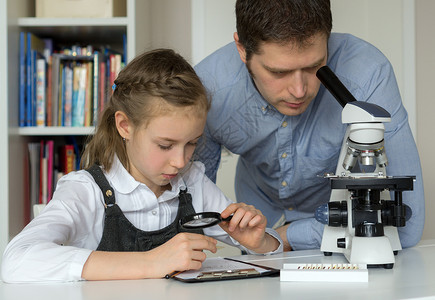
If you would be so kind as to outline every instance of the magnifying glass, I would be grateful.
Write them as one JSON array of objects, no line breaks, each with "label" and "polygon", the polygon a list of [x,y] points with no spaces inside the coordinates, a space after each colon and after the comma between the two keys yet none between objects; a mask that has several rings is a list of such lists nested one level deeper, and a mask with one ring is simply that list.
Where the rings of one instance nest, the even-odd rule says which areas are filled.
[{"label": "magnifying glass", "polygon": [[186,216],[181,219],[180,220],[180,225],[185,229],[200,229],[210,227],[215,225],[223,221],[227,221],[231,220],[232,216],[232,215],[226,218],[222,218],[220,214],[221,213],[213,212],[201,212],[203,213],[198,213]]}]

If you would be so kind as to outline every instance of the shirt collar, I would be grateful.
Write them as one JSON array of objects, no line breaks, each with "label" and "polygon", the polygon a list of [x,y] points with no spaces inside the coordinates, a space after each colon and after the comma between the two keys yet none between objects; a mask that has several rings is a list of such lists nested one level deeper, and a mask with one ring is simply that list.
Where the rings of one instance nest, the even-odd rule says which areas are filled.
[{"label": "shirt collar", "polygon": [[[115,190],[121,193],[126,194],[132,193],[141,183],[135,180],[133,177],[124,167],[117,156],[115,155],[110,171],[106,174],[107,178],[112,185]],[[161,196],[163,201],[176,197],[179,193],[181,189],[186,189],[186,185],[181,175],[179,173],[175,178],[171,179],[171,187],[172,187],[170,191],[165,191]],[[142,185],[146,186],[145,184]]]},{"label": "shirt collar", "polygon": [[254,98],[257,104],[258,109],[260,109],[261,113],[264,115],[268,113],[268,112],[272,110],[273,111],[275,110],[274,107],[269,104],[260,93],[256,87],[254,82],[252,78],[246,68],[247,78],[247,86],[248,94],[252,95],[252,98]]},{"label": "shirt collar", "polygon": [[139,186],[140,182],[136,181],[133,177],[124,167],[116,155],[115,154],[113,161],[112,166],[110,170],[107,174],[107,178],[112,185],[114,189],[121,193],[126,194],[130,193]]}]

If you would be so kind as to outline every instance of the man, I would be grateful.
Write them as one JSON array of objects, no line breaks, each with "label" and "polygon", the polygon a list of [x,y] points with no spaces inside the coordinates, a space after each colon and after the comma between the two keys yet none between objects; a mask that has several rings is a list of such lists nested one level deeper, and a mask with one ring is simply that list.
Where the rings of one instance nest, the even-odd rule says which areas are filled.
[{"label": "man", "polygon": [[373,46],[351,35],[331,33],[332,20],[329,0],[236,0],[237,31],[234,35],[234,42],[218,50],[196,66],[196,70],[212,97],[212,107],[208,116],[203,145],[198,147],[198,157],[205,163],[208,177],[215,181],[222,146],[240,155],[236,171],[235,188],[237,200],[255,205],[268,219],[268,226],[277,228],[286,244],[286,250],[319,248],[324,227],[314,219],[314,211],[320,205],[329,201],[330,191],[329,181],[317,175],[335,172],[343,139],[347,125],[341,122],[342,107],[321,84],[315,73],[321,66],[328,65],[357,100],[378,104],[392,115],[391,123],[385,123],[385,146],[388,159],[387,176],[416,175],[414,190],[403,193],[404,203],[411,207],[413,214],[406,226],[398,229],[403,248],[413,246],[421,239],[424,222],[424,202],[423,183],[418,152],[408,122],[407,113],[402,103],[392,67],[383,54]]}]

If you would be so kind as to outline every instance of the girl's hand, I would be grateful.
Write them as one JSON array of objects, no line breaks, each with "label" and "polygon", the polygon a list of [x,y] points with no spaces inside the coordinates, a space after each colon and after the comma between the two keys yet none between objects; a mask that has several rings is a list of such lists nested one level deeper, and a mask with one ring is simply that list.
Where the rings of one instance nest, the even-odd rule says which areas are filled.
[{"label": "girl's hand", "polygon": [[153,259],[154,263],[153,265],[154,269],[152,278],[160,278],[175,271],[196,270],[201,268],[202,262],[206,259],[206,255],[202,250],[208,250],[214,253],[217,251],[216,245],[217,241],[210,237],[199,234],[191,233],[179,233],[164,244],[149,251],[149,253]]},{"label": "girl's hand", "polygon": [[278,240],[267,234],[265,232],[267,221],[264,215],[257,209],[253,206],[242,203],[232,203],[221,214],[222,218],[225,218],[233,214],[232,220],[219,223],[220,227],[241,244],[247,248],[258,253],[264,253],[276,250],[278,248],[279,244]]}]

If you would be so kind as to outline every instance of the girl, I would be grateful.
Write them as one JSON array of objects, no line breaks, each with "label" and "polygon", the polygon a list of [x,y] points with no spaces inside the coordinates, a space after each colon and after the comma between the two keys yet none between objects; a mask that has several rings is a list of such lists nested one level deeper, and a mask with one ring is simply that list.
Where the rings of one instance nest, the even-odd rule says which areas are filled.
[{"label": "girl", "polygon": [[[216,239],[238,246],[252,253],[282,252],[282,244],[277,234],[271,230],[266,233],[266,219],[257,209],[242,203],[231,203],[204,174],[204,166],[198,162],[190,162],[195,148],[204,128],[209,104],[205,90],[192,68],[182,57],[170,50],[161,49],[145,53],[137,57],[122,70],[115,82],[113,94],[103,113],[95,134],[87,145],[82,158],[82,170],[68,174],[59,181],[52,199],[43,212],[9,243],[4,254],[2,266],[3,280],[7,282],[93,280],[160,278],[176,270],[199,269],[206,256],[203,250],[216,251]],[[184,232],[178,223],[181,218],[195,212],[220,211],[223,218],[233,215],[232,220],[197,232]]]}]

